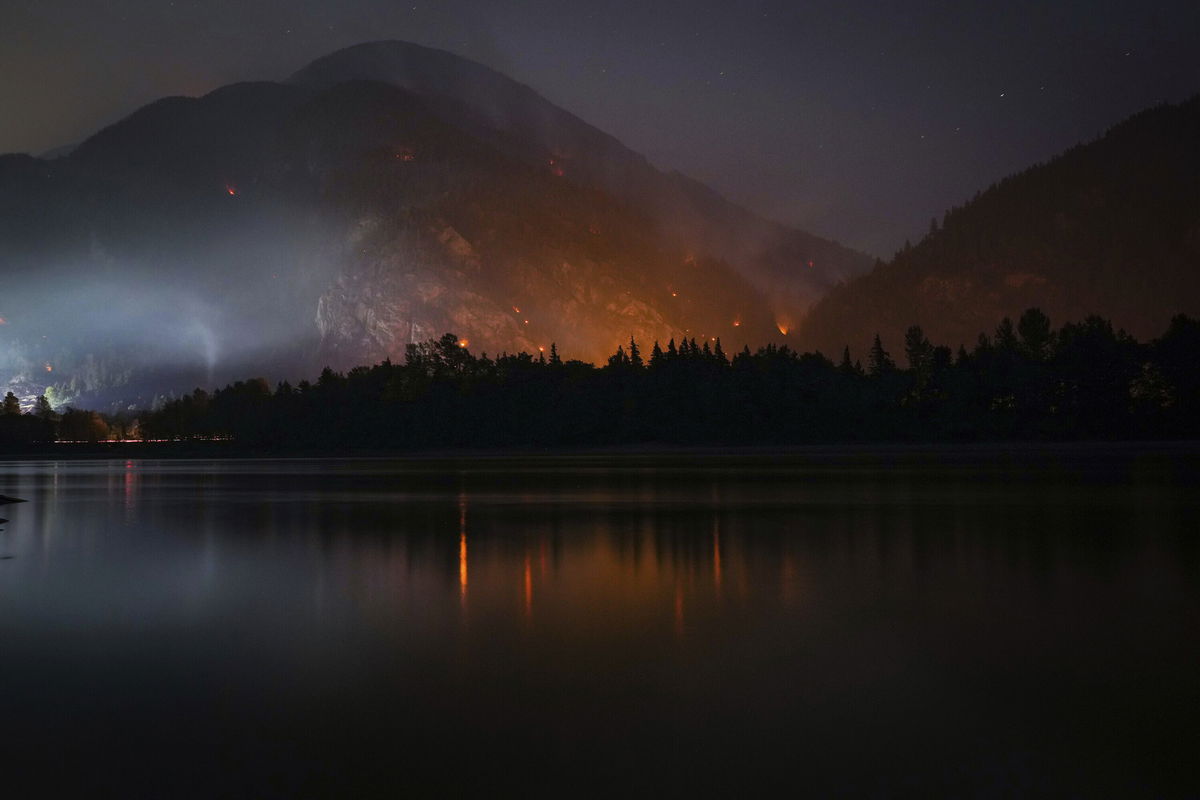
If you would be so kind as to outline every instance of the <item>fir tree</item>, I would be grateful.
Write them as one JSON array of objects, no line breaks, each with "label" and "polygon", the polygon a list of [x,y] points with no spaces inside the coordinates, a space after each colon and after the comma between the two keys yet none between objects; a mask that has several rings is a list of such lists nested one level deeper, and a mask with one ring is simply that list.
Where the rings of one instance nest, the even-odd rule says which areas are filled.
[{"label": "fir tree", "polygon": [[895,366],[889,355],[883,346],[880,337],[876,332],[869,354],[868,369],[870,375],[878,377],[894,370]]}]

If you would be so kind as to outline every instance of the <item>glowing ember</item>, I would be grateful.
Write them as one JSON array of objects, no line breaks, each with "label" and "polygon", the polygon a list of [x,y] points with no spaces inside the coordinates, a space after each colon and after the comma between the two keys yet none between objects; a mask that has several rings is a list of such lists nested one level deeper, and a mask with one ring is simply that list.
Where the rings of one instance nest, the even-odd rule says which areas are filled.
[{"label": "glowing ember", "polygon": [[678,295],[678,293],[673,291],[671,294],[672,297],[677,297]]},{"label": "glowing ember", "polygon": [[529,320],[527,319],[525,319],[524,322],[525,325],[527,325],[529,324]]},{"label": "glowing ember", "polygon": [[539,346],[538,348],[539,352],[545,352],[545,347],[543,346]]},{"label": "glowing ember", "polygon": [[469,346],[469,342],[466,338],[458,340],[458,346],[461,348],[465,348]]},{"label": "glowing ember", "polygon": [[515,306],[512,306],[512,310],[516,313],[520,314],[520,310],[519,307]]},{"label": "glowing ember", "polygon": [[46,363],[45,362],[44,367],[47,372],[52,372],[53,368],[51,364],[50,363]]},{"label": "glowing ember", "polygon": [[733,322],[733,326],[736,327],[740,327],[741,323],[740,319],[735,319]]},{"label": "glowing ember", "polygon": [[238,192],[237,187],[231,184],[226,184],[225,189],[227,195],[232,196],[236,196]]},{"label": "glowing ember", "polygon": [[788,334],[789,328],[785,325],[780,323],[776,325],[781,334],[786,335]]}]

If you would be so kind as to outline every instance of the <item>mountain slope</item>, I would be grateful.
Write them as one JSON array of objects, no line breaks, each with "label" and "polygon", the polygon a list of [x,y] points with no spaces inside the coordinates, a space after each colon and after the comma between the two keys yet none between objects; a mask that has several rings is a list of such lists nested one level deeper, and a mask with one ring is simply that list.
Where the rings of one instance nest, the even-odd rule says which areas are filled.
[{"label": "mountain slope", "polygon": [[557,342],[564,356],[600,360],[628,338],[722,337],[727,348],[776,336],[774,314],[763,295],[726,263],[664,241],[654,219],[605,193],[516,159],[433,112],[427,101],[393,85],[353,80],[324,89],[268,84],[239,84],[197,99],[168,97],[82,142],[70,155],[49,162],[22,156],[0,158],[0,261],[6,281],[0,329],[0,374],[10,388],[27,397],[51,387],[52,400],[61,403],[145,402],[158,390],[216,382],[252,371],[276,377],[314,372],[326,363],[342,368],[385,358],[402,358],[406,344],[453,329],[477,350],[532,350]]},{"label": "mountain slope", "polygon": [[437,114],[509,155],[547,172],[604,191],[653,218],[669,245],[729,260],[761,289],[773,295],[782,315],[793,319],[834,284],[868,270],[870,258],[833,242],[763,219],[728,201],[709,188],[678,173],[663,173],[617,140],[543,98],[532,89],[482,65],[442,51],[396,40],[355,45],[314,61],[288,79],[290,84],[320,89],[350,80],[375,80],[395,85],[422,97]]},{"label": "mountain slope", "polygon": [[981,331],[991,331],[1005,315],[1014,319],[1027,307],[1038,306],[1059,323],[1098,313],[1140,338],[1160,335],[1174,313],[1200,313],[1200,105],[1200,97],[1182,104],[1156,107],[1128,119],[1097,140],[1071,149],[1054,159],[1006,179],[947,214],[943,224],[914,247],[900,252],[892,261],[832,291],[813,307],[800,330],[800,344],[836,354],[847,344],[862,357],[876,331],[893,351],[899,351],[907,325],[920,324],[933,342],[970,345]]}]

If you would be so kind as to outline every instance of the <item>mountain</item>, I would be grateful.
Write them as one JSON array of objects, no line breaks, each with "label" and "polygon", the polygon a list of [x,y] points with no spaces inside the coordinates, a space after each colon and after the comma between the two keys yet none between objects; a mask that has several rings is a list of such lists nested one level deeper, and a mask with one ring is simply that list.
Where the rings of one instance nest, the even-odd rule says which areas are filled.
[{"label": "mountain", "polygon": [[833,289],[812,308],[799,330],[799,345],[836,355],[848,344],[856,357],[864,357],[875,332],[893,353],[900,350],[907,325],[919,324],[933,343],[970,346],[981,332],[991,332],[1005,315],[1015,320],[1025,308],[1039,307],[1058,324],[1100,314],[1141,339],[1161,335],[1174,313],[1200,313],[1200,108],[1200,96],[1182,104],[1153,107],[1117,125],[1100,138],[999,182],[961,207],[951,209],[923,240],[866,274]]},{"label": "mountain", "polygon": [[405,345],[452,330],[474,351],[537,350],[556,342],[564,357],[600,360],[628,339],[720,338],[727,349],[777,339],[827,285],[864,268],[864,255],[763,220],[679,175],[661,173],[620,143],[496,72],[449,54],[401,43],[381,43],[350,49],[313,63],[286,83],[236,83],[199,98],[171,97],[152,103],[52,160],[0,155],[0,380],[27,400],[44,390],[55,404],[146,404],[158,393],[258,374],[274,379],[404,356]]},{"label": "mountain", "polygon": [[727,260],[771,297],[785,328],[833,285],[870,269],[871,258],[834,242],[764,219],[728,201],[710,188],[677,172],[663,173],[618,140],[547,101],[530,88],[487,67],[449,53],[399,41],[379,41],[352,46],[316,60],[287,80],[293,85],[322,89],[351,80],[374,80],[400,87],[424,99],[435,113],[507,154],[543,171],[603,191],[651,217],[672,247]]}]

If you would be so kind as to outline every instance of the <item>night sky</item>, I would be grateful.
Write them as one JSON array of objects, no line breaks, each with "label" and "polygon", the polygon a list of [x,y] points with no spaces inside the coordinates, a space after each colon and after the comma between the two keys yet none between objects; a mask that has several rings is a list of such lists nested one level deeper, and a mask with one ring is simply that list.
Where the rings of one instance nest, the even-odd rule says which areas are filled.
[{"label": "night sky", "polygon": [[360,41],[393,38],[443,48],[499,69],[622,140],[661,167],[680,169],[764,214],[880,255],[888,255],[908,237],[919,239],[930,219],[1004,175],[1046,158],[1151,104],[1179,100],[1200,91],[1200,4],[1197,0],[918,2],[831,0],[824,2],[585,2],[485,0],[415,4],[369,0],[201,0],[0,0],[0,151],[40,152],[75,141],[161,95],[203,93],[225,83],[250,79],[282,79],[315,57]]}]

